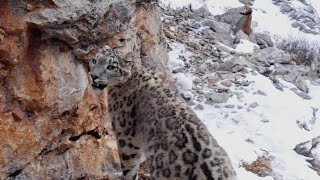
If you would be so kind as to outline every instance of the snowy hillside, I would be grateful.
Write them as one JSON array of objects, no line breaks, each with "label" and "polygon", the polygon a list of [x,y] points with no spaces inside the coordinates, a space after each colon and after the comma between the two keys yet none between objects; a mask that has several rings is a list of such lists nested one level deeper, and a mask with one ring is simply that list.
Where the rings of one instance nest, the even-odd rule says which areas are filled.
[{"label": "snowy hillside", "polygon": [[[240,44],[236,46],[227,46],[220,42],[216,42],[217,38],[209,39],[205,31],[206,27],[206,19],[196,14],[196,9],[206,6],[212,15],[221,15],[231,8],[245,6],[237,0],[161,0],[165,12],[163,17],[169,48],[169,68],[179,90],[185,99],[207,126],[213,135],[230,156],[240,180],[274,179],[279,180],[315,180],[320,179],[320,162],[320,143],[312,143],[311,140],[320,136],[320,85],[319,80],[310,78],[306,76],[295,76],[294,82],[289,80],[287,74],[279,76],[276,72],[281,72],[285,69],[293,69],[298,72],[306,71],[306,67],[298,66],[291,62],[274,62],[274,58],[261,61],[258,53],[252,51],[259,46],[246,40],[242,39]],[[253,21],[252,26],[254,32],[270,34],[272,38],[299,37],[306,38],[310,42],[320,43],[320,35],[314,33],[318,27],[306,34],[302,28],[293,27],[294,21],[289,14],[282,13],[279,5],[274,4],[272,0],[255,0],[252,5],[253,11]],[[307,4],[315,10],[315,19],[319,18],[320,10],[320,0],[306,0]],[[308,7],[299,1],[291,1],[294,7],[302,9]],[[190,3],[193,10],[181,9],[183,7],[189,7]],[[303,86],[297,83],[299,78],[304,82]],[[214,22],[218,26],[226,27],[224,25]],[[267,75],[270,71],[276,75]],[[301,149],[309,152],[304,154]],[[298,144],[310,141],[300,146]],[[220,32],[215,30],[214,34]],[[198,26],[196,23],[203,24]]]},{"label": "snowy hillside", "polygon": [[[254,32],[267,32],[275,36],[285,37],[290,36],[299,36],[307,39],[311,41],[315,41],[320,42],[320,35],[308,34],[302,32],[298,29],[291,26],[293,22],[292,18],[285,14],[281,13],[280,7],[274,4],[272,0],[257,0],[253,2],[252,8],[254,9],[253,22]],[[237,0],[222,0],[224,1],[216,0],[161,0],[162,5],[170,6],[172,8],[179,8],[191,5],[195,9],[206,6],[210,12],[214,15],[219,15],[225,13],[228,9],[245,6]],[[311,6],[312,6],[319,19],[320,9],[320,0],[304,0]],[[299,9],[306,9],[307,7],[302,3],[298,0],[292,0],[292,7]]]}]

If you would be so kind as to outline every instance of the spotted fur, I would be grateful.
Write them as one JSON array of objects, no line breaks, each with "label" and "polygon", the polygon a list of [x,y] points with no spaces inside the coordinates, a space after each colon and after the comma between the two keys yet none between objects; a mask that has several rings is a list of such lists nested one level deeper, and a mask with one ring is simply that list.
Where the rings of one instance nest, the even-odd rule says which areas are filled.
[{"label": "spotted fur", "polygon": [[89,78],[93,88],[102,90],[104,87],[108,87],[108,94],[109,112],[114,130],[117,136],[120,157],[123,170],[124,179],[133,179],[137,178],[137,173],[140,163],[145,160],[151,174],[152,179],[211,180],[231,180],[235,179],[235,174],[229,158],[226,153],[219,145],[193,111],[189,108],[181,97],[177,95],[176,91],[162,85],[157,77],[153,76],[149,71],[138,65],[133,62],[133,54],[129,53],[123,57],[118,53],[113,50],[108,49],[100,51],[90,63],[90,67]]}]

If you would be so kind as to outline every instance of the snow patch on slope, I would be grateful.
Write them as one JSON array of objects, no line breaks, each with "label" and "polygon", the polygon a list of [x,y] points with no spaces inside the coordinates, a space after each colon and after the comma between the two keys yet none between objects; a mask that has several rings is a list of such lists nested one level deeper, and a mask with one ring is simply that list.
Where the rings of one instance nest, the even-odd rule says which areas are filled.
[{"label": "snow patch on slope", "polygon": [[[259,33],[266,33],[280,38],[288,38],[297,37],[297,39],[306,39],[310,42],[320,43],[320,35],[306,34],[291,26],[292,22],[288,16],[280,12],[280,8],[276,5],[273,4],[271,0],[258,0],[253,2],[253,15],[252,24],[254,32]],[[245,6],[237,0],[203,0],[205,1],[197,0],[161,0],[161,5],[167,5],[169,4],[175,8],[180,8],[184,6],[189,6],[190,3],[194,10],[202,6],[206,6],[213,15],[220,15],[224,13],[228,10],[234,8]],[[320,15],[320,0],[309,0],[317,11]],[[303,8],[303,4],[298,1],[293,1],[296,6]]]},{"label": "snow patch on slope", "polygon": [[183,7],[187,7],[191,5],[192,7],[192,8],[196,9],[200,8],[203,4],[203,0],[161,0],[160,3],[165,6],[167,6],[174,9]]},{"label": "snow patch on slope", "polygon": [[259,46],[258,45],[251,42],[247,40],[241,39],[240,43],[236,46],[235,50],[238,52],[248,53],[252,53],[253,52],[255,48],[259,49]]},{"label": "snow patch on slope", "polygon": [[[297,144],[311,139],[319,135],[320,129],[320,114],[315,115],[317,119],[316,124],[310,125],[314,128],[309,132],[299,127],[297,121],[309,123],[313,116],[313,108],[320,108],[320,86],[315,86],[308,82],[311,100],[305,100],[295,94],[291,89],[296,87],[293,84],[280,80],[284,87],[283,91],[278,90],[268,78],[252,71],[246,75],[246,80],[254,82],[248,86],[239,88],[240,87],[233,86],[228,89],[235,94],[242,94],[241,99],[234,95],[225,103],[212,105],[202,102],[196,102],[203,106],[205,110],[195,110],[196,113],[219,143],[227,152],[231,158],[233,165],[236,169],[239,179],[253,180],[264,179],[274,179],[270,177],[260,177],[244,170],[240,165],[244,162],[253,162],[260,156],[265,155],[272,158],[272,168],[277,176],[287,180],[317,180],[319,177],[316,172],[309,168],[306,158],[297,154],[293,149]],[[178,67],[184,67],[184,61],[188,61],[192,54],[186,50],[184,45],[177,43],[169,43],[173,50],[169,52],[169,69],[173,70]],[[192,84],[194,76],[191,72],[187,72],[182,77],[182,73],[172,74],[177,83],[180,92],[191,94]],[[249,107],[253,103],[258,103],[257,107],[253,108]],[[207,86],[202,92],[209,92],[210,90]]]},{"label": "snow patch on slope", "polygon": [[309,0],[314,8],[316,10],[318,15],[320,16],[320,1],[318,0]]}]

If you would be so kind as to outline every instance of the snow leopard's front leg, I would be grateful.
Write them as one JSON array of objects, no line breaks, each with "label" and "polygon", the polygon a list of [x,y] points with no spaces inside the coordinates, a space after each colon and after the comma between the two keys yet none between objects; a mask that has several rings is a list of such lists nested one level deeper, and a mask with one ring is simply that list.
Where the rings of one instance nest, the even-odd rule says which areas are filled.
[{"label": "snow leopard's front leg", "polygon": [[138,175],[139,167],[141,163],[142,159],[141,152],[139,145],[135,139],[135,138],[123,136],[119,136],[118,139],[119,155],[120,157],[123,174],[123,179],[126,180],[133,180],[138,179]]}]

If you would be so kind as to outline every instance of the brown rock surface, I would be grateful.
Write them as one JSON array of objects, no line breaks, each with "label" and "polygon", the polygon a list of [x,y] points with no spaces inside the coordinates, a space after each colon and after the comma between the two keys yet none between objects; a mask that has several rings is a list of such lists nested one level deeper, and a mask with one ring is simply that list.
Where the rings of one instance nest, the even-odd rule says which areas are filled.
[{"label": "brown rock surface", "polygon": [[[0,0],[0,165],[0,179],[87,179],[115,179],[121,175],[116,142],[107,115],[106,109],[107,105],[106,92],[94,93],[88,83],[87,74],[87,62],[98,49],[106,44],[114,48],[119,48],[125,51],[135,50],[142,59],[142,64],[166,72],[167,57],[165,40],[161,27],[158,5],[128,0],[98,1],[86,0],[54,0],[36,1],[22,0],[16,1]],[[162,73],[164,79],[167,79],[166,73]]]}]

